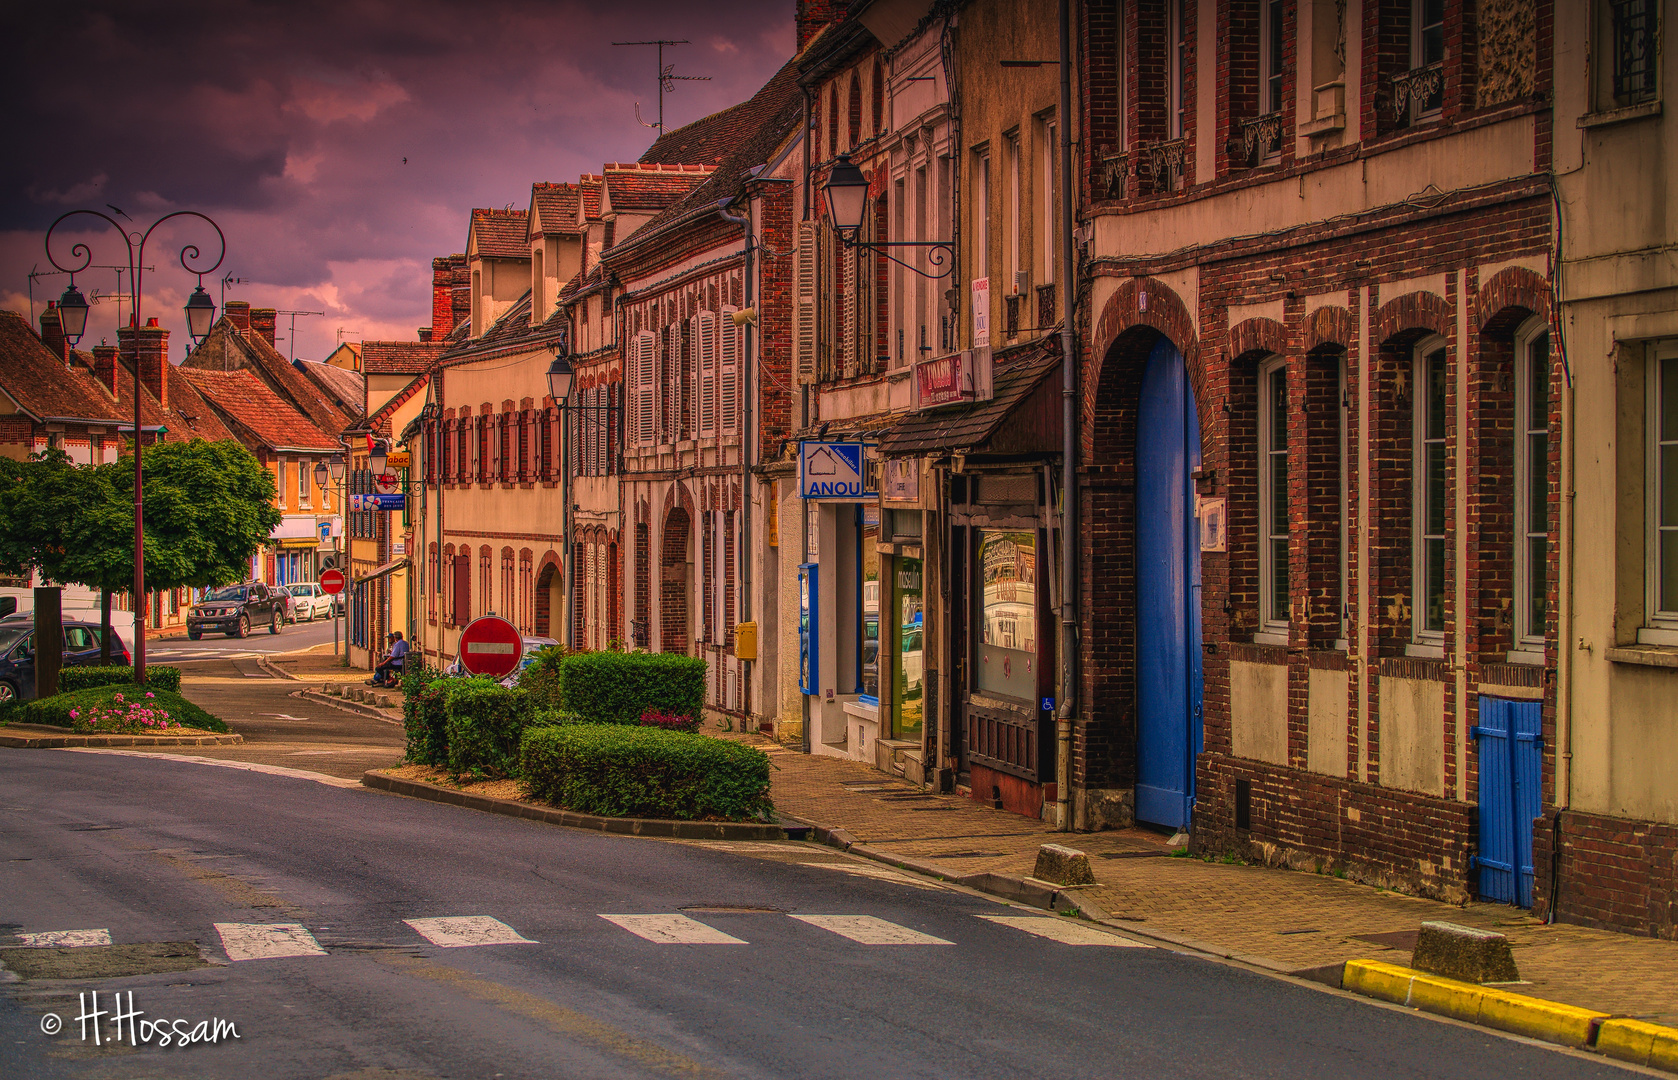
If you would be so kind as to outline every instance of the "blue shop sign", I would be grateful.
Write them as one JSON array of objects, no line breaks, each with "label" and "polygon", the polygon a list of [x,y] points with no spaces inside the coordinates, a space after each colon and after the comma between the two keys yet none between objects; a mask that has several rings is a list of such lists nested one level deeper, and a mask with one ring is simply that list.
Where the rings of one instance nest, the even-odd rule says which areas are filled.
[{"label": "blue shop sign", "polygon": [[877,498],[878,492],[870,488],[866,459],[866,444],[861,442],[836,442],[806,440],[799,443],[799,494],[803,499],[852,502]]}]

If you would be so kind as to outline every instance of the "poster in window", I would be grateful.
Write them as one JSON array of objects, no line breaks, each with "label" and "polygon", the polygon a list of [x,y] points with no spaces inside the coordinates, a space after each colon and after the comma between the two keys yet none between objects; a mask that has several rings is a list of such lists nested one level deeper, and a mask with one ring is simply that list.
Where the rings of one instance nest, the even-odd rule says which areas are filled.
[{"label": "poster in window", "polygon": [[981,530],[977,565],[981,603],[976,681],[979,690],[1033,702],[1037,700],[1037,644],[1036,533],[1021,531]]},{"label": "poster in window", "polygon": [[1227,548],[1227,533],[1226,500],[1222,497],[1202,497],[1197,499],[1197,516],[1200,528],[1200,550],[1204,552],[1225,552]]}]

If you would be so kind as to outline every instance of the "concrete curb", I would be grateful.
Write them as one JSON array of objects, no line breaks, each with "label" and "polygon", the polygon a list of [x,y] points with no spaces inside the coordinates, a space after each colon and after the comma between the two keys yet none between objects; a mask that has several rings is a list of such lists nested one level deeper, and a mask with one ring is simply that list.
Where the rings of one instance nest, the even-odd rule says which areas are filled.
[{"label": "concrete curb", "polygon": [[1594,1048],[1607,1056],[1631,1063],[1678,1073],[1678,1029],[1648,1023],[1631,1019],[1610,1019],[1601,1024]]},{"label": "concrete curb", "polygon": [[256,659],[257,666],[271,677],[292,681],[301,681],[295,676],[278,668],[269,661],[265,656],[259,655]]},{"label": "concrete curb", "polygon": [[477,795],[416,781],[400,779],[369,770],[360,782],[367,787],[416,798],[553,824],[611,834],[679,839],[724,840],[785,840],[785,831],[778,825],[726,822],[699,822],[630,818],[611,818],[534,806],[509,800]]},{"label": "concrete curb", "polygon": [[323,694],[314,690],[305,690],[298,692],[301,697],[335,707],[345,711],[381,720],[385,722],[400,725],[404,723],[400,715],[394,717],[384,710],[350,699]]},{"label": "concrete curb", "polygon": [[159,746],[197,746],[238,745],[243,743],[243,736],[236,734],[218,734],[170,736],[166,735],[82,734],[0,734],[0,747],[36,749],[47,748]]}]

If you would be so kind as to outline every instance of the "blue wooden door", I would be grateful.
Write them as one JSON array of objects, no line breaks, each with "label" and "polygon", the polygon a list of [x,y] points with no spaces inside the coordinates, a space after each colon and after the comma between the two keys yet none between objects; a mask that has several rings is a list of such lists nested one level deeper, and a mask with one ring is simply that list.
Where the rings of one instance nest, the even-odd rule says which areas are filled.
[{"label": "blue wooden door", "polygon": [[1182,356],[1171,342],[1161,337],[1147,361],[1139,399],[1136,467],[1138,748],[1136,814],[1139,820],[1164,826],[1187,827],[1193,809],[1193,759],[1201,746],[1200,572],[1192,474],[1199,460],[1198,414]]},{"label": "blue wooden door", "polygon": [[1528,909],[1532,904],[1533,878],[1532,827],[1541,810],[1541,703],[1481,696],[1479,707],[1480,724],[1473,729],[1478,743],[1480,780],[1479,793],[1479,851],[1476,861],[1479,872],[1479,894],[1485,899],[1506,902]]}]

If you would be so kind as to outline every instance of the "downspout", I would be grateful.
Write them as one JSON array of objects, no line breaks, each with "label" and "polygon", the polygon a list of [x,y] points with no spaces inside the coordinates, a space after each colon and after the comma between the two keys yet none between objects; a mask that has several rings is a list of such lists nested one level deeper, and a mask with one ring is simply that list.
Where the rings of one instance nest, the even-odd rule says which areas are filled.
[{"label": "downspout", "polygon": [[1562,327],[1561,295],[1556,285],[1562,268],[1563,208],[1553,173],[1549,184],[1554,208],[1555,233],[1551,280],[1553,325],[1563,365],[1562,475],[1559,481],[1563,503],[1558,542],[1558,588],[1560,603],[1558,634],[1557,742],[1555,814],[1552,820],[1549,893],[1545,923],[1556,922],[1562,842],[1562,814],[1570,808],[1573,734],[1574,653],[1577,646],[1574,560],[1576,464],[1575,411],[1576,393]]},{"label": "downspout", "polygon": [[[741,359],[743,380],[740,454],[741,482],[740,526],[741,542],[738,555],[740,582],[740,622],[752,622],[752,566],[753,562],[750,499],[752,480],[753,391],[752,372],[753,321],[749,319],[744,324],[744,342]],[[740,226],[744,234],[744,311],[752,312],[754,299],[753,274],[754,238],[748,217],[729,214],[725,201],[718,209],[719,216],[729,223]],[[741,661],[744,668],[744,685],[749,688],[753,661]],[[751,709],[746,708],[747,718]]]},{"label": "downspout", "polygon": [[1062,274],[1064,285],[1061,338],[1063,377],[1062,515],[1061,568],[1061,643],[1059,700],[1056,722],[1057,750],[1057,807],[1059,831],[1071,831],[1071,759],[1076,698],[1077,646],[1077,509],[1076,466],[1077,372],[1074,322],[1076,261],[1073,244],[1073,197],[1071,141],[1071,33],[1069,0],[1059,0],[1059,50],[1060,97],[1058,111],[1060,138],[1061,194],[1060,230]]}]

